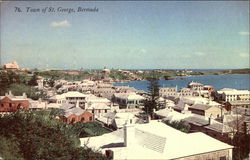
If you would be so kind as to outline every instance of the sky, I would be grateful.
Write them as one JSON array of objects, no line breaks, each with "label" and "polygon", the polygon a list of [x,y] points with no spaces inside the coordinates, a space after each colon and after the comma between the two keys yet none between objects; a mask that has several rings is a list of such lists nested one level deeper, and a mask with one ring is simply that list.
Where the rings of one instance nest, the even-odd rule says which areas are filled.
[{"label": "sky", "polygon": [[[40,1],[36,2],[28,1],[19,2],[1,2],[1,19],[0,23],[1,39],[1,65],[10,62],[15,61],[23,68],[54,69],[100,69],[104,68],[125,69],[218,69],[249,68],[249,1],[178,1],[114,1],[107,2],[95,1],[77,1],[73,2],[61,1]],[[90,7],[92,10],[82,10]]]}]

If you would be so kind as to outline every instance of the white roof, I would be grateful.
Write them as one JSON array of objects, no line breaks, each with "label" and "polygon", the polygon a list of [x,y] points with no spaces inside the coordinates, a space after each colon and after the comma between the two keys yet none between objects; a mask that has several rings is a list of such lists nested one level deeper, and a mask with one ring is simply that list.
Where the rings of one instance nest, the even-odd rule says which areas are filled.
[{"label": "white roof", "polygon": [[70,91],[61,95],[64,95],[66,97],[87,97],[87,95],[76,91]]},{"label": "white roof", "polygon": [[69,91],[69,92],[58,95],[59,94],[52,96],[54,97],[49,98],[52,99],[57,99],[57,100],[61,99],[65,99],[67,97],[73,97],[71,98],[76,97],[87,97],[88,95],[75,91]]},{"label": "white roof", "polygon": [[28,101],[30,102],[30,104],[29,108],[37,108],[35,109],[39,108],[42,109],[46,109],[47,105],[46,102],[36,101],[32,100]]},{"label": "white roof", "polygon": [[109,107],[104,103],[95,103],[93,104],[89,107],[86,109],[110,109],[110,107]]},{"label": "white roof", "polygon": [[250,93],[250,91],[248,90],[238,90],[229,88],[225,88],[220,90],[217,92],[221,94],[224,93],[227,95],[244,94],[245,94],[249,95]]},{"label": "white roof", "polygon": [[129,92],[131,93],[115,93],[114,96],[119,98],[124,99],[132,100],[139,99],[141,100],[146,99],[144,97],[137,94],[133,92]]},{"label": "white roof", "polygon": [[60,108],[61,104],[54,103],[50,103],[46,105],[48,106],[46,107],[51,108]]},{"label": "white roof", "polygon": [[[144,124],[138,124],[134,126],[136,131],[134,144],[132,146],[126,147],[123,146],[123,130],[118,130],[101,136],[86,138],[81,138],[81,146],[88,141],[88,146],[97,149],[102,149],[103,152],[108,149],[114,150],[114,159],[173,159],[178,158],[215,151],[220,150],[234,148],[229,145],[219,141],[211,137],[199,132],[195,133],[184,133],[166,125],[161,122],[155,121],[151,121],[150,123]],[[157,150],[153,145],[165,146],[163,152]],[[157,141],[157,144],[154,142]]]},{"label": "white roof", "polygon": [[108,103],[111,101],[106,98],[98,97],[94,95],[90,94],[92,95],[90,95],[87,97],[86,98],[86,102],[89,103]]},{"label": "white roof", "polygon": [[172,120],[176,120],[178,121],[191,116],[194,114],[185,114],[177,112],[173,110],[165,109],[161,109],[163,110],[159,110],[155,112],[156,114],[160,116],[165,117],[169,120],[174,121]]},{"label": "white roof", "polygon": [[181,100],[185,103],[200,104],[207,104],[213,106],[217,106],[222,105],[214,101],[212,101],[207,98],[200,97],[196,96],[185,96],[187,97],[183,97]]},{"label": "white roof", "polygon": [[194,81],[191,82],[187,85],[204,85],[198,82],[192,82]]},{"label": "white roof", "polygon": [[76,108],[70,108],[72,109],[65,110],[65,112],[64,116],[67,117],[73,114],[77,115],[78,116],[85,112],[86,111],[78,107],[74,107]]}]

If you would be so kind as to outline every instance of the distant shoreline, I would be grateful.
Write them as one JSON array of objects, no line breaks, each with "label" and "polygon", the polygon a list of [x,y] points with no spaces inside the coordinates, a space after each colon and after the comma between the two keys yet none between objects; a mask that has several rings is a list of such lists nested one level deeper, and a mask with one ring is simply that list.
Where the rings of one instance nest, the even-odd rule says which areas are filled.
[{"label": "distant shoreline", "polygon": [[[88,70],[52,70],[54,69],[48,70],[41,70],[35,69],[31,70],[29,69],[25,69],[15,70],[15,72],[19,72],[20,74],[27,75],[31,75],[36,72],[40,76],[45,78],[62,79],[68,80],[77,81],[85,79],[100,80],[104,80],[111,83],[123,83],[131,81],[138,81],[147,80],[148,77],[152,77],[153,76],[158,79],[173,80],[182,80],[189,76],[206,75],[216,75],[239,74],[250,74],[250,68],[248,69],[234,69],[230,70],[226,69],[220,70],[219,68],[218,70],[212,69],[205,70],[201,69],[189,70],[188,69],[182,70],[167,70],[169,69],[163,70],[132,70],[110,69]],[[0,71],[6,71],[5,69],[1,69]]]}]

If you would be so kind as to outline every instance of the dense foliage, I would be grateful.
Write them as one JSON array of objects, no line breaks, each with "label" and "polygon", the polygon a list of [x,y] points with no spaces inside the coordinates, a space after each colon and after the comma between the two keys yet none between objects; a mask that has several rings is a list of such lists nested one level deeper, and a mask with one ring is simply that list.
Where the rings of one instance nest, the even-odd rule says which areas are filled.
[{"label": "dense foliage", "polygon": [[84,137],[88,137],[97,136],[107,133],[111,132],[107,129],[103,128],[101,124],[96,122],[90,122],[88,123],[78,123],[72,124],[72,128],[77,135],[82,138]]},{"label": "dense foliage", "polygon": [[190,130],[191,126],[185,122],[181,120],[182,121],[177,121],[163,120],[162,122],[174,128],[183,132],[188,133]]},{"label": "dense foliage", "polygon": [[248,135],[244,133],[240,133],[238,132],[234,137],[232,141],[232,145],[234,145],[233,154],[233,159],[236,160],[241,160],[245,159],[250,158],[249,156],[250,150],[250,137],[249,133]]},{"label": "dense foliage", "polygon": [[149,83],[148,88],[148,97],[144,102],[144,109],[143,107],[144,112],[152,117],[153,115],[153,111],[158,109],[158,103],[157,101],[159,97],[159,85],[157,77],[156,79],[153,73],[153,76],[148,78],[147,78]]},{"label": "dense foliage", "polygon": [[36,80],[37,80],[37,76],[35,73],[33,76],[29,76],[26,72],[22,72],[6,71],[1,71],[0,74],[0,95],[3,95],[9,91],[12,91],[13,94],[17,96],[21,96],[24,93],[26,93],[28,97],[36,100],[40,98],[44,98],[46,96],[41,92],[37,92],[39,91],[32,86],[37,85]]},{"label": "dense foliage", "polygon": [[93,151],[85,146],[86,147],[80,147],[79,136],[75,132],[71,125],[56,120],[56,112],[52,110],[47,110],[45,111],[22,112],[18,112],[8,115],[2,116],[0,119],[0,136],[4,143],[1,143],[0,148],[3,147],[5,148],[4,153],[0,152],[0,156],[7,159],[12,158],[35,159],[99,159],[105,159],[101,153]]},{"label": "dense foliage", "polygon": [[43,77],[48,80],[53,80],[64,79],[70,81],[77,81],[89,78],[97,74],[99,74],[95,71],[90,72],[88,71],[81,71],[77,70],[75,71],[59,70],[52,70],[48,71],[42,71],[38,72],[38,75]]}]

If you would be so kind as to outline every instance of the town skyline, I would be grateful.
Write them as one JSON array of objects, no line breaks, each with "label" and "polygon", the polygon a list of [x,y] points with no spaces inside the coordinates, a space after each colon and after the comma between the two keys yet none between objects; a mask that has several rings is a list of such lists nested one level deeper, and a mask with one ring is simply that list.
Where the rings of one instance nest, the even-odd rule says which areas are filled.
[{"label": "town skyline", "polygon": [[[9,62],[16,61],[22,68],[55,69],[100,69],[104,68],[125,69],[222,69],[249,68],[249,4],[247,1],[213,2],[177,2],[171,1],[167,2],[141,2],[136,2],[1,2],[1,65]],[[42,13],[42,9],[49,7],[55,8],[56,13]],[[97,11],[78,12],[79,7],[84,8],[96,8]],[[60,6],[63,9],[71,8],[76,11],[71,13],[65,11],[59,10]],[[40,12],[32,12],[27,7],[36,9],[40,9]],[[16,7],[22,9],[22,12],[16,11]]]}]

